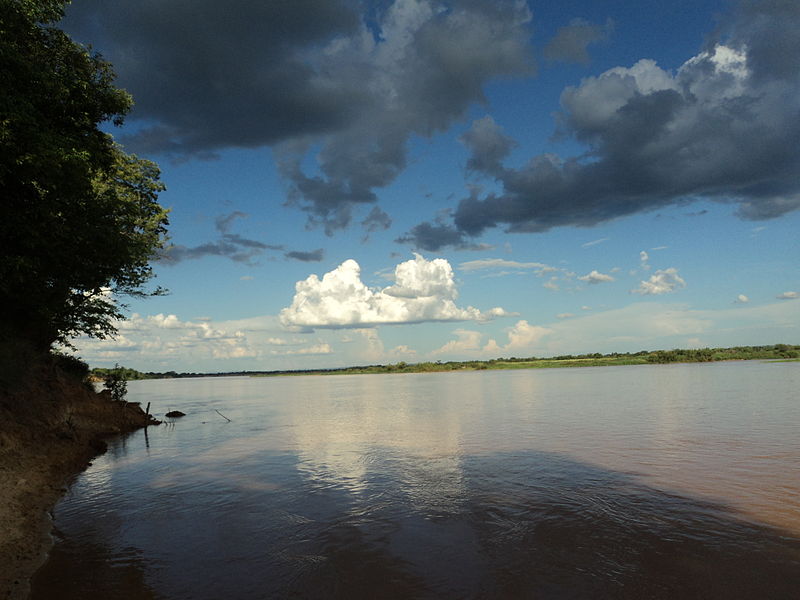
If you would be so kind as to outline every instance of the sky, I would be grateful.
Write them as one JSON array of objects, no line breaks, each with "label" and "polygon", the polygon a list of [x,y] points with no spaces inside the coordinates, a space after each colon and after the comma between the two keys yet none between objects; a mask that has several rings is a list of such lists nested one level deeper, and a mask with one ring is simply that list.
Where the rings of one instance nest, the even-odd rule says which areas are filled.
[{"label": "sky", "polygon": [[170,245],[154,264],[157,284],[170,294],[143,300],[122,298],[128,315],[114,340],[76,339],[79,354],[93,366],[123,365],[145,371],[213,372],[326,368],[381,363],[460,360],[800,342],[800,5],[794,0],[691,0],[622,2],[575,0],[297,0],[291,1],[217,0],[74,0],[61,26],[78,41],[91,46],[114,65],[118,85],[131,93],[136,104],[122,127],[109,129],[126,150],[158,162],[166,188],[159,201],[170,210]]}]

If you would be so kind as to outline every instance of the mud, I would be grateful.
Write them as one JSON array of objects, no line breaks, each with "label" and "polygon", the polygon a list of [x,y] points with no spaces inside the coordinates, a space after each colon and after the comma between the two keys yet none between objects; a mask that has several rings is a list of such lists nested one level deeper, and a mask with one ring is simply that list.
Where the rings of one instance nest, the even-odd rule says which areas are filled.
[{"label": "mud", "polygon": [[108,392],[95,393],[91,383],[83,383],[51,364],[43,364],[28,372],[26,378],[13,386],[0,389],[0,600],[27,598],[30,577],[44,562],[52,541],[50,534],[52,527],[51,511],[73,477],[85,469],[91,459],[106,450],[105,438],[127,433],[154,422],[138,404],[112,401]]}]

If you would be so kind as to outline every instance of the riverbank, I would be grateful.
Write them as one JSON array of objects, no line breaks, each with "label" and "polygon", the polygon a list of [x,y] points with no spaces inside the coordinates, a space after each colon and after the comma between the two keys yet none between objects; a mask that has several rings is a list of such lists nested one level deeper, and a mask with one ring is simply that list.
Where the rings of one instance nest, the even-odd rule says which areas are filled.
[{"label": "riverbank", "polygon": [[412,363],[400,362],[395,364],[362,366],[328,369],[247,373],[252,376],[335,375],[402,373],[417,373],[486,370],[537,369],[665,364],[751,360],[796,360],[800,353],[800,345],[775,344],[771,346],[752,346],[742,347],[662,350],[627,353],[564,355],[547,358],[502,358],[487,360],[480,360]]},{"label": "riverbank", "polygon": [[30,577],[41,566],[52,543],[50,511],[64,492],[71,478],[85,469],[91,459],[106,450],[104,438],[129,432],[153,422],[137,404],[112,401],[108,392],[97,393],[79,378],[59,367],[55,361],[46,359],[27,371],[24,377],[12,384],[5,380],[0,388],[0,526],[0,599],[21,599],[28,595]]},{"label": "riverbank", "polygon": [[745,360],[794,360],[800,358],[800,345],[776,344],[766,346],[740,346],[736,347],[662,350],[644,350],[633,353],[626,353],[563,355],[546,358],[531,357],[523,358],[515,357],[484,360],[443,361],[413,363],[379,364],[333,368],[263,371],[239,371],[208,373],[198,372],[141,372],[131,368],[119,367],[115,369],[93,368],[92,375],[100,382],[112,371],[119,370],[126,380],[245,376],[259,377],[404,373],[417,373],[486,370],[533,369],[610,366],[732,361]]}]

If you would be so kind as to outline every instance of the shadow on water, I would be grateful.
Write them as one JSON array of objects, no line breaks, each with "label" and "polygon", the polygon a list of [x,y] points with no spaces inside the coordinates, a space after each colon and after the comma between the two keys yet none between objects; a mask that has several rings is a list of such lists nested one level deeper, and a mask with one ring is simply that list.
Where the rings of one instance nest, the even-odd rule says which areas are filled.
[{"label": "shadow on water", "polygon": [[94,544],[85,540],[78,542],[63,538],[56,532],[56,545],[46,564],[33,578],[30,598],[54,599],[59,598],[71,599],[84,598],[89,599],[112,598],[119,600],[154,600],[162,597],[150,589],[145,581],[146,565],[140,551],[130,548],[113,555],[101,544]]},{"label": "shadow on water", "polygon": [[[491,577],[483,579],[477,597],[593,598],[797,598],[800,593],[800,539],[787,533],[741,520],[724,506],[680,495],[667,493],[639,484],[633,475],[604,470],[560,456],[536,454],[521,461],[527,467],[513,474],[511,489],[500,485],[496,491],[486,484],[469,492],[470,521],[479,524],[475,531]],[[503,465],[514,465],[514,456],[496,456],[472,459],[481,473],[496,468],[502,480],[509,481]]]},{"label": "shadow on water", "polygon": [[[438,486],[435,474],[420,475],[414,462],[379,466],[365,476],[365,487],[373,492],[358,500],[344,487],[322,496],[297,494],[292,497],[293,511],[317,516],[304,524],[302,535],[289,547],[282,547],[262,528],[241,542],[249,554],[235,559],[210,534],[202,551],[211,554],[214,567],[201,573],[189,567],[191,553],[172,561],[162,548],[138,547],[114,552],[102,543],[63,539],[56,544],[49,561],[34,578],[32,599],[153,598],[515,598],[556,599],[610,598],[634,599],[795,599],[800,597],[800,539],[795,535],[744,520],[725,506],[644,486],[635,475],[606,470],[552,453],[520,452],[462,456],[457,486],[451,477]],[[245,537],[248,528],[234,522],[241,517],[241,507],[220,518]],[[281,489],[258,499],[280,503]],[[157,565],[148,559],[152,550],[161,554]],[[169,535],[181,536],[180,528]]]}]

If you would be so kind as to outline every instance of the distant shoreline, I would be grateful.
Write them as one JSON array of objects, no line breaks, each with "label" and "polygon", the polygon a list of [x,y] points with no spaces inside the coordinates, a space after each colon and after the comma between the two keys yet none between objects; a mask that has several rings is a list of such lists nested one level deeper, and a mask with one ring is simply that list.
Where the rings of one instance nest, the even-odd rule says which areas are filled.
[{"label": "distant shoreline", "polygon": [[[142,372],[127,368],[121,368],[126,379],[130,380],[151,379],[168,379],[198,377],[220,377],[239,376],[262,377],[324,375],[411,373],[550,368],[563,368],[709,362],[741,360],[757,360],[800,361],[800,345],[776,344],[767,346],[742,346],[727,348],[682,349],[646,351],[627,353],[563,355],[547,358],[506,358],[460,361],[382,364],[323,369],[256,371],[239,371],[208,373],[184,372]],[[93,378],[100,381],[112,369],[97,368],[92,371]]]}]

